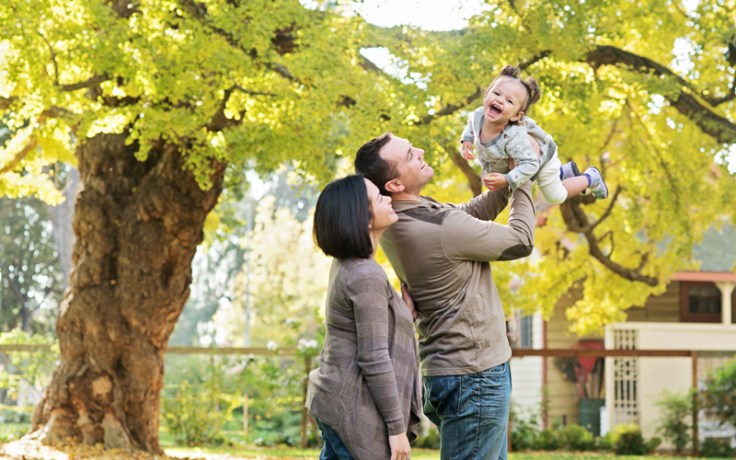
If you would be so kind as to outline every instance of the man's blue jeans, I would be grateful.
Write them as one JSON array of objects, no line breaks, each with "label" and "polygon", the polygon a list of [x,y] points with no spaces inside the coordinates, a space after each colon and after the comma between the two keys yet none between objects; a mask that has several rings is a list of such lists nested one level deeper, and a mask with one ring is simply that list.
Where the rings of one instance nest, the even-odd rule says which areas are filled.
[{"label": "man's blue jeans", "polygon": [[319,460],[354,460],[347,448],[341,440],[336,432],[331,427],[316,420],[317,425],[321,432],[324,442],[322,450],[320,454]]},{"label": "man's blue jeans", "polygon": [[441,443],[441,460],[474,460],[479,459],[490,460],[507,460],[507,434],[510,404],[511,386],[510,364],[505,363],[475,374],[444,376],[425,376],[423,380],[424,390],[424,413],[439,428]]}]

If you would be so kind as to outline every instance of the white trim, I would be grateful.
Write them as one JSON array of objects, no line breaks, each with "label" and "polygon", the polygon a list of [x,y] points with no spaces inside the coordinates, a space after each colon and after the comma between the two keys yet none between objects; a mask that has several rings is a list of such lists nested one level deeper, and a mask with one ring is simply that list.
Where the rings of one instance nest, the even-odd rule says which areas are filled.
[{"label": "white trim", "polygon": [[732,325],[732,306],[731,295],[735,287],[736,287],[736,283],[732,282],[716,282],[717,287],[720,289],[722,296],[722,324],[727,325]]}]

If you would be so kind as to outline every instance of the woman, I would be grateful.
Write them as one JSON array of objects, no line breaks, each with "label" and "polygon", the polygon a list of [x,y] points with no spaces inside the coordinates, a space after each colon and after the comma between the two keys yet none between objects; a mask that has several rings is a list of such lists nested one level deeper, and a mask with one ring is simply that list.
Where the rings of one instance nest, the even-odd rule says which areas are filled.
[{"label": "woman", "polygon": [[[325,442],[319,459],[360,459],[408,460],[410,451],[409,440],[415,438],[421,404],[417,353],[412,318],[407,305],[389,283],[386,273],[374,260],[375,251],[383,231],[398,220],[389,197],[381,195],[374,184],[361,176],[349,176],[329,183],[319,196],[314,215],[314,236],[317,244],[325,254],[333,257],[326,306],[326,335],[319,368],[310,373],[307,407],[316,420]],[[411,301],[404,291],[405,300]]]}]

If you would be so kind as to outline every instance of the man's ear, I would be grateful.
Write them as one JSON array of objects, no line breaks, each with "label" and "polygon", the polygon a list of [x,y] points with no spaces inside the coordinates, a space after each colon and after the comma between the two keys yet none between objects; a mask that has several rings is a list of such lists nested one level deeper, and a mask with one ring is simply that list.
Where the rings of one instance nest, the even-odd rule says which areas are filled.
[{"label": "man's ear", "polygon": [[402,192],[405,188],[398,179],[392,179],[385,184],[385,188],[389,193],[393,193]]},{"label": "man's ear", "polygon": [[520,120],[524,115],[524,111],[520,111],[510,118],[510,122],[516,122]]}]

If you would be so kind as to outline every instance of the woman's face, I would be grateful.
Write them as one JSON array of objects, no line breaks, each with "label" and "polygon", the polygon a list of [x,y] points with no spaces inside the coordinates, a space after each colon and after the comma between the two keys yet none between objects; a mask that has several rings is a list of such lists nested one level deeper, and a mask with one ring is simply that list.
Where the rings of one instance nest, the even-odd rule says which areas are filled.
[{"label": "woman's face", "polygon": [[372,218],[371,222],[373,231],[380,231],[384,230],[397,221],[398,217],[391,205],[391,198],[381,194],[375,185],[370,180],[365,179],[370,209],[372,214]]}]

